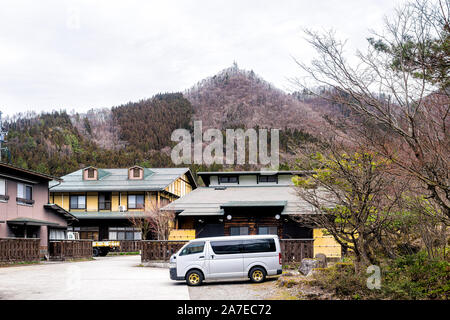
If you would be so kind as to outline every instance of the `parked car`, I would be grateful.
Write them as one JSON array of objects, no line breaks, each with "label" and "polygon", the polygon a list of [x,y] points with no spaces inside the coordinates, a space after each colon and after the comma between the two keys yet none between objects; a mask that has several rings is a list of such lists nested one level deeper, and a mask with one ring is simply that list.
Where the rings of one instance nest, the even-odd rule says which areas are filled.
[{"label": "parked car", "polygon": [[282,273],[282,258],[278,236],[274,235],[260,235],[256,236],[234,236],[203,238],[196,239],[189,242],[170,258],[170,278],[173,280],[185,280],[189,286],[196,286],[201,285],[203,281],[222,279],[237,279],[248,278],[253,282],[263,282],[267,276],[277,275]]}]

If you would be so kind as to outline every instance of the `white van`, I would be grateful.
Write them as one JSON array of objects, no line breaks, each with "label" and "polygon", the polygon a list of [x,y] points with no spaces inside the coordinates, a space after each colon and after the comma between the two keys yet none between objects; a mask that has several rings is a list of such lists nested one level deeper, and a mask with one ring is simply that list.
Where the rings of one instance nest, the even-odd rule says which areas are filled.
[{"label": "white van", "polygon": [[185,280],[189,286],[198,286],[205,280],[230,279],[236,279],[249,278],[254,282],[263,282],[267,276],[277,275],[282,273],[282,260],[278,236],[274,235],[259,235],[257,236],[234,236],[203,238],[196,239],[189,242],[170,258],[170,278],[173,280]]}]

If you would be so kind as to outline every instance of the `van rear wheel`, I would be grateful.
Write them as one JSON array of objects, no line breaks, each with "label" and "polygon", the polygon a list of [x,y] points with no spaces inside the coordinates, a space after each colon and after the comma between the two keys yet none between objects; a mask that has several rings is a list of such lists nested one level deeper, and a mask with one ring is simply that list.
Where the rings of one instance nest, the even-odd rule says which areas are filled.
[{"label": "van rear wheel", "polygon": [[266,276],[266,272],[263,268],[259,267],[255,267],[253,268],[252,268],[249,274],[250,274],[250,280],[255,283],[260,283],[264,281],[265,281]]},{"label": "van rear wheel", "polygon": [[203,276],[201,272],[197,270],[192,270],[188,272],[186,276],[186,281],[189,286],[198,286],[202,284],[203,280]]}]

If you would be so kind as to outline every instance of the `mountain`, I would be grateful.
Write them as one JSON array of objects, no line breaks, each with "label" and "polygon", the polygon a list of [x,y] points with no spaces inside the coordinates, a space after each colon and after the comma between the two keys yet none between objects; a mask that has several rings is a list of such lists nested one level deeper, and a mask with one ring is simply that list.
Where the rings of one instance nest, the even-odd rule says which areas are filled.
[{"label": "mountain", "polygon": [[[65,111],[36,114],[32,113],[16,115],[4,121],[9,132],[7,145],[10,150],[12,162],[23,167],[57,175],[62,175],[88,165],[95,165],[101,167],[123,167],[135,164],[164,167],[173,166],[170,157],[170,151],[174,143],[170,141],[171,132],[178,128],[192,129],[193,120],[202,120],[204,128],[276,128],[281,129],[280,139],[282,160],[288,166],[294,158],[293,149],[305,144],[318,142],[329,130],[329,123],[326,116],[327,112],[340,113],[336,108],[329,107],[326,103],[299,93],[289,94],[275,87],[258,76],[252,71],[241,70],[235,64],[213,76],[201,81],[183,93],[170,93],[158,94],[150,98],[106,109],[93,109],[84,114],[77,113],[69,115]],[[202,167],[202,171],[212,168]],[[220,169],[220,165],[213,168]]]},{"label": "mountain", "polygon": [[220,129],[242,127],[250,128],[255,127],[285,129],[283,128],[299,129],[315,135],[320,135],[327,124],[320,114],[313,109],[311,104],[307,104],[275,87],[258,76],[252,71],[240,70],[235,63],[232,67],[224,70],[212,77],[203,80],[184,93],[186,97],[194,107],[195,112],[194,120],[202,120],[204,129],[211,127]]}]

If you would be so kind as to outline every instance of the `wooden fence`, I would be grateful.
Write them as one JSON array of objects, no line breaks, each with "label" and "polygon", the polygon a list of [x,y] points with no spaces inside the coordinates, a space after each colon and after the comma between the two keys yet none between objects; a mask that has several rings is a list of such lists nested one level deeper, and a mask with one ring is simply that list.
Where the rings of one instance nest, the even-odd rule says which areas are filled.
[{"label": "wooden fence", "polygon": [[313,250],[314,239],[280,239],[280,243],[282,256],[283,265],[294,263],[300,263],[302,259],[307,258],[313,258],[313,254],[314,248]]},{"label": "wooden fence", "polygon": [[142,241],[128,240],[120,240],[120,246],[118,250],[120,252],[137,252],[141,250],[142,250]]},{"label": "wooden fence", "polygon": [[49,255],[51,260],[81,259],[82,258],[91,258],[93,255],[93,251],[92,240],[53,240],[49,242]]},{"label": "wooden fence", "polygon": [[10,262],[33,261],[39,261],[39,249],[40,239],[32,238],[34,239],[16,238],[0,238],[0,262]]},{"label": "wooden fence", "polygon": [[[161,260],[168,261],[171,255],[180,249],[188,241],[166,241],[150,240],[148,241],[142,241],[142,251],[141,258],[142,262]],[[283,264],[298,263],[304,258],[313,258],[313,239],[280,239],[280,243],[282,256]]]},{"label": "wooden fence", "polygon": [[171,255],[179,250],[182,246],[189,241],[182,241],[160,240],[146,240],[141,242],[142,246],[141,261],[144,262],[159,260],[168,261]]}]

